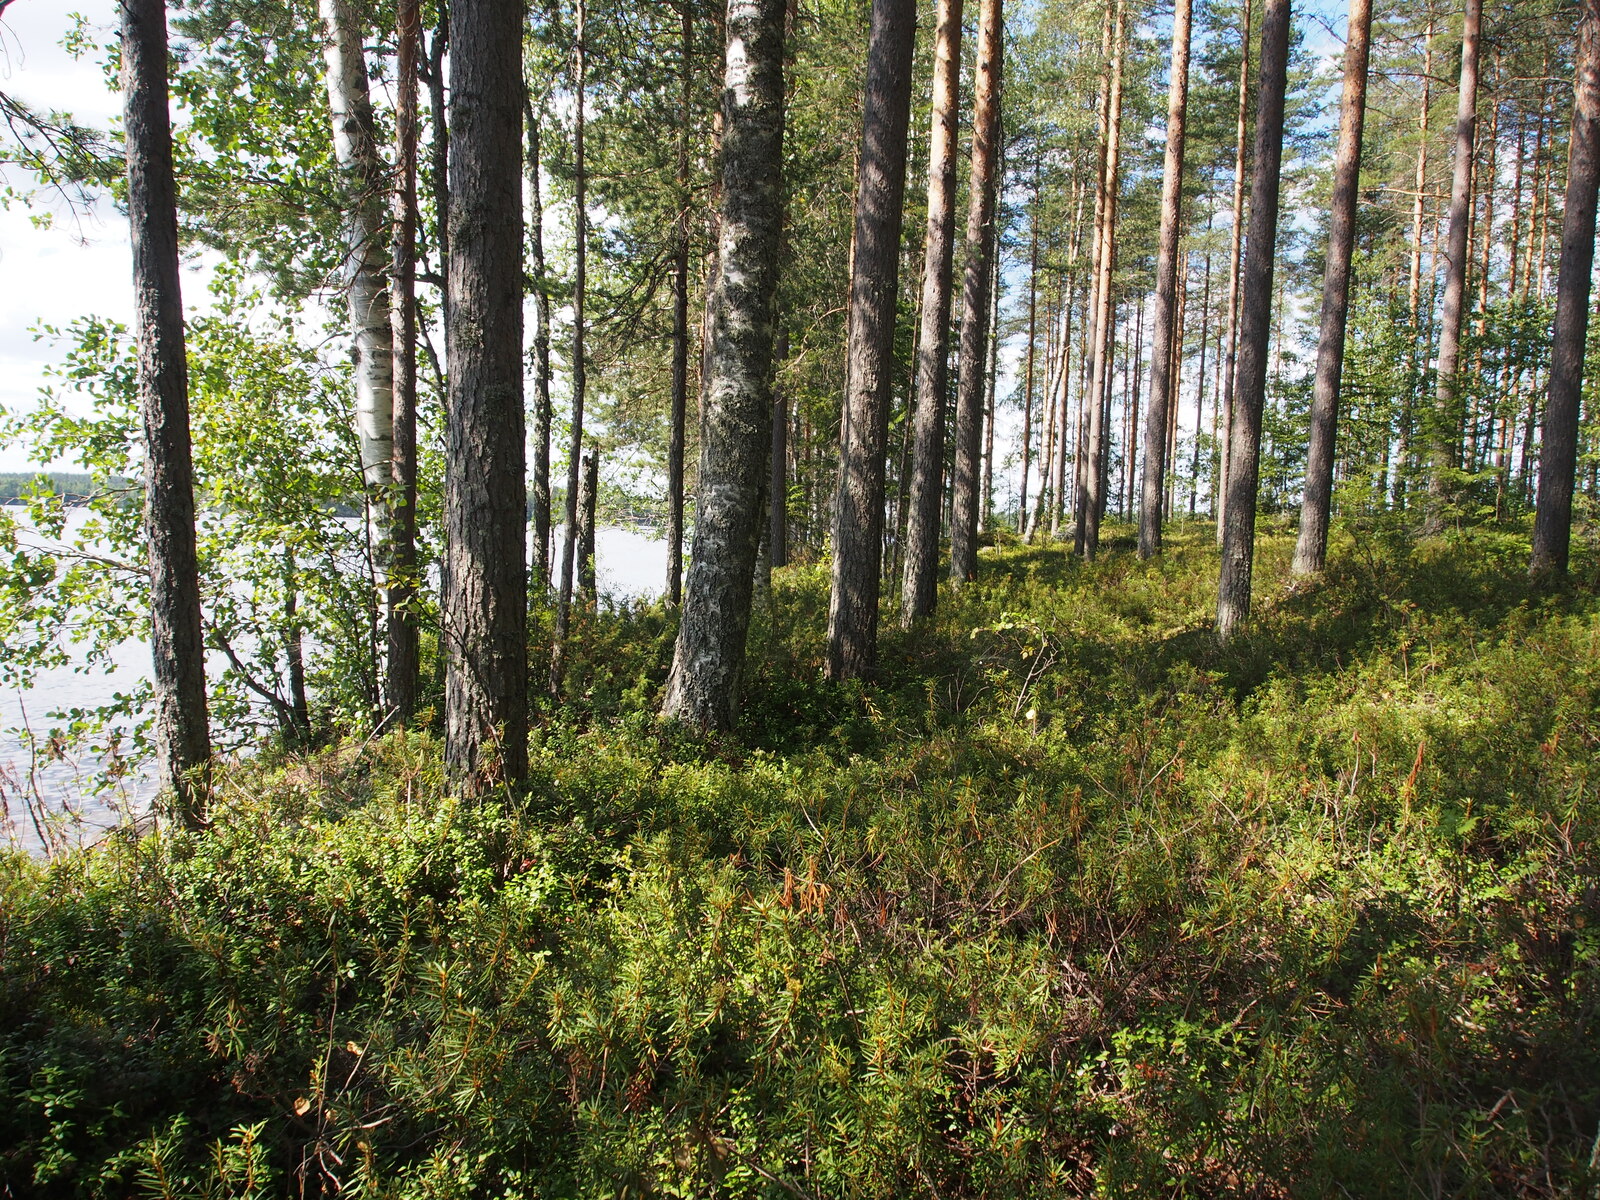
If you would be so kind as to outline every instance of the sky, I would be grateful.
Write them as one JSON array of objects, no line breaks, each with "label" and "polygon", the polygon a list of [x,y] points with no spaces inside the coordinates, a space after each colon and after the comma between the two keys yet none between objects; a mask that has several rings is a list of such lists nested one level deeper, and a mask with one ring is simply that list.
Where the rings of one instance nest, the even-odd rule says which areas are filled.
[{"label": "sky", "polygon": [[[12,411],[32,405],[47,365],[62,357],[48,339],[38,339],[31,330],[41,323],[59,327],[90,313],[129,322],[132,312],[131,263],[126,220],[108,201],[86,214],[72,214],[56,199],[27,210],[17,204],[0,212],[0,407]],[[120,98],[105,82],[97,63],[75,60],[59,45],[72,24],[71,12],[80,12],[96,27],[108,34],[115,24],[115,0],[14,0],[0,20],[0,90],[37,109],[70,111],[80,123],[109,129],[120,116]],[[21,451],[0,446],[0,471],[25,470],[31,466]],[[8,182],[19,190],[32,182],[14,170]],[[50,216],[50,228],[36,228],[32,218]]]}]

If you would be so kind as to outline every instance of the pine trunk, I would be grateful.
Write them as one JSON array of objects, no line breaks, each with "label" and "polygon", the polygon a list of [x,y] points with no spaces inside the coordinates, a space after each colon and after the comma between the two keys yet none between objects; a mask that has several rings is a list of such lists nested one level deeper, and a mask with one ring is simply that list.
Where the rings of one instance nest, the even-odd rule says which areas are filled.
[{"label": "pine trunk", "polygon": [[1216,629],[1220,641],[1227,642],[1248,619],[1250,607],[1261,429],[1272,319],[1274,266],[1290,20],[1290,0],[1267,0],[1263,24],[1250,211],[1250,226],[1244,270],[1239,356],[1236,380]]},{"label": "pine trunk", "polygon": [[1463,419],[1457,378],[1462,325],[1467,293],[1467,269],[1470,252],[1469,230],[1472,204],[1472,180],[1475,146],[1479,43],[1482,0],[1466,0],[1456,125],[1455,154],[1449,214],[1446,279],[1436,375],[1435,404],[1431,417],[1430,458],[1426,529],[1434,534],[1443,530],[1447,509],[1456,494],[1453,473],[1459,469]]},{"label": "pine trunk", "polygon": [[1351,0],[1345,55],[1345,72],[1331,202],[1330,227],[1311,414],[1307,469],[1293,573],[1304,576],[1320,573],[1324,566],[1330,514],[1337,426],[1357,208],[1370,38],[1371,0]]},{"label": "pine trunk", "polygon": [[547,599],[552,579],[551,562],[552,508],[550,462],[553,415],[550,390],[551,376],[550,336],[552,307],[543,235],[543,208],[541,174],[542,111],[530,101],[526,107],[528,155],[529,238],[535,307],[534,314],[535,389],[533,447],[534,462],[530,484],[533,536],[531,560],[532,587],[542,602]]},{"label": "pine trunk", "polygon": [[938,556],[943,474],[953,250],[954,242],[961,44],[963,0],[941,0],[937,18],[928,183],[928,203],[916,372],[915,430],[900,619],[904,626],[933,611],[937,595]]},{"label": "pine trunk", "polygon": [[417,66],[420,41],[420,22],[416,0],[397,0],[397,89],[395,123],[397,183],[392,195],[391,238],[391,322],[393,403],[392,426],[390,540],[387,595],[387,705],[397,724],[408,725],[414,712],[419,682],[419,627],[415,598],[420,584],[416,552],[417,450],[417,385],[416,376],[417,324],[415,297],[416,245],[416,162],[418,142]]},{"label": "pine trunk", "polygon": [[916,12],[916,0],[873,0],[861,150],[858,160],[855,242],[847,338],[848,385],[841,422],[840,465],[834,516],[827,673],[834,680],[870,677],[875,665],[883,544],[887,431],[894,367],[893,350]]},{"label": "pine trunk", "polygon": [[1237,357],[1245,202],[1246,142],[1248,114],[1248,92],[1251,40],[1251,0],[1245,0],[1242,21],[1240,69],[1237,90],[1236,145],[1230,243],[1227,348],[1222,364],[1223,377],[1220,394],[1221,430],[1217,470],[1218,485],[1215,502],[1216,533],[1219,547],[1224,535]]},{"label": "pine trunk", "polygon": [[168,40],[164,0],[122,0],[121,38],[125,144],[135,300],[136,380],[145,438],[144,519],[151,592],[151,636],[155,714],[153,733],[159,786],[171,799],[170,816],[193,828],[203,823],[207,801],[210,746],[197,559],[186,352],[180,282],[176,200],[168,93]]},{"label": "pine trunk", "polygon": [[449,583],[444,612],[444,645],[449,656],[445,696],[446,760],[455,788],[464,795],[479,795],[500,782],[519,784],[527,769],[525,441],[522,372],[521,45],[520,9],[490,0],[457,0],[452,13],[449,307],[446,332],[450,366],[446,442],[446,531]]},{"label": "pine trunk", "polygon": [[680,0],[681,25],[680,44],[680,105],[676,173],[678,215],[674,249],[671,402],[668,454],[668,483],[666,595],[669,605],[678,607],[682,597],[684,522],[684,460],[686,440],[689,338],[689,293],[691,194],[689,187],[689,140],[692,117],[693,65],[692,61],[693,17],[692,0]]},{"label": "pine trunk", "polygon": [[996,250],[995,212],[998,180],[1001,82],[1003,67],[1003,0],[981,0],[975,92],[975,112],[967,232],[967,258],[963,284],[956,425],[956,454],[951,525],[951,581],[958,585],[975,578],[977,562],[976,536],[979,507],[981,430],[988,331],[989,297]]},{"label": "pine trunk", "polygon": [[1173,418],[1177,387],[1173,368],[1179,233],[1181,227],[1183,160],[1185,139],[1192,0],[1176,0],[1174,17],[1157,270],[1152,355],[1152,373],[1145,440],[1138,549],[1139,558],[1146,559],[1160,552],[1165,484],[1164,448]]},{"label": "pine trunk", "polygon": [[1538,495],[1530,572],[1537,580],[1558,580],[1566,576],[1570,542],[1580,402],[1595,233],[1597,190],[1600,186],[1600,0],[1583,0],[1574,105],[1551,364],[1540,451]]}]

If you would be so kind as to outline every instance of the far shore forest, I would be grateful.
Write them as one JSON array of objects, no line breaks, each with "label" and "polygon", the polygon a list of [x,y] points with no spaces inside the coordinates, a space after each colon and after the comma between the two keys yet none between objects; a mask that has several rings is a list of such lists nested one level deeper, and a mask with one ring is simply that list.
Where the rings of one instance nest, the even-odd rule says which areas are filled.
[{"label": "far shore forest", "polygon": [[[108,668],[130,638],[150,645],[149,676],[107,701],[45,716],[1,775],[0,1195],[22,1197],[1204,1197],[1598,1197],[1600,1180],[1600,322],[1590,322],[1600,160],[1600,0],[1350,0],[1336,11],[1282,0],[287,0],[119,0],[115,29],[63,16],[64,45],[122,95],[122,121],[104,130],[30,101],[25,73],[0,81],[0,203],[58,222],[95,207],[129,221],[133,322],[94,314],[34,331],[53,356],[35,402],[0,411],[0,446],[37,469],[0,476],[0,683],[22,691],[45,670]],[[596,586],[596,528],[648,523],[668,548],[659,595],[623,600]],[[109,830],[50,800],[40,779],[72,762],[86,799],[149,786]],[[207,262],[205,303],[185,294],[184,256]]]}]

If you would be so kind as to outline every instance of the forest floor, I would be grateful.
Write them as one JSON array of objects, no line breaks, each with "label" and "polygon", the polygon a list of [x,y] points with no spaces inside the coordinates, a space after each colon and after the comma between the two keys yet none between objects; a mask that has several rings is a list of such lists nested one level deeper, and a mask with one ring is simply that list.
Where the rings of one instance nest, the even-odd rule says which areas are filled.
[{"label": "forest floor", "polygon": [[985,551],[981,576],[912,636],[884,626],[880,683],[867,689],[821,683],[827,576],[816,566],[783,569],[754,634],[744,726],[708,745],[653,719],[673,629],[661,608],[608,609],[582,623],[567,705],[534,732],[532,788],[512,802],[458,806],[444,797],[437,741],[415,732],[226,768],[211,830],[118,838],[54,862],[0,859],[0,1195],[756,1197],[1259,1196],[1592,1196],[1600,1185],[1600,618],[1594,546],[1581,546],[1572,587],[1551,597],[1527,589],[1525,530],[1470,530],[1417,547],[1395,532],[1338,533],[1326,578],[1290,588],[1283,532],[1261,538],[1254,628],[1223,650],[1210,634],[1217,556],[1205,523],[1180,528],[1161,561],[1140,564],[1121,528],[1092,567],[1057,548]]}]

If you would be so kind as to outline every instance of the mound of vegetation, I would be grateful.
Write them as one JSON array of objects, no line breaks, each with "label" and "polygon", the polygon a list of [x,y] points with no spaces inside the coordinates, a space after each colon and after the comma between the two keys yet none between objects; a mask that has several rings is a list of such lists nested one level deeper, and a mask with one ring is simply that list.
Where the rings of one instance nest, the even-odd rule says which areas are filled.
[{"label": "mound of vegetation", "polygon": [[16,855],[0,862],[0,1175],[7,1195],[947,1197],[1069,1195],[1585,1195],[1599,1182],[1600,990],[1599,606],[1589,585],[1552,599],[1526,592],[1522,542],[1487,531],[1413,550],[1376,538],[1344,543],[1318,585],[1284,591],[1287,539],[1264,540],[1260,621],[1223,650],[1208,632],[1216,556],[1198,525],[1153,564],[1116,545],[1088,568],[1055,549],[1006,548],[925,630],[886,638],[879,686],[839,688],[819,682],[826,581],[814,568],[781,571],[755,643],[745,729],[723,743],[690,742],[652,717],[673,629],[661,609],[602,614],[581,627],[571,681],[582,700],[536,730],[529,793],[465,808],[446,798],[437,741],[419,732],[227,769],[211,829],[120,837],[46,865]]}]

